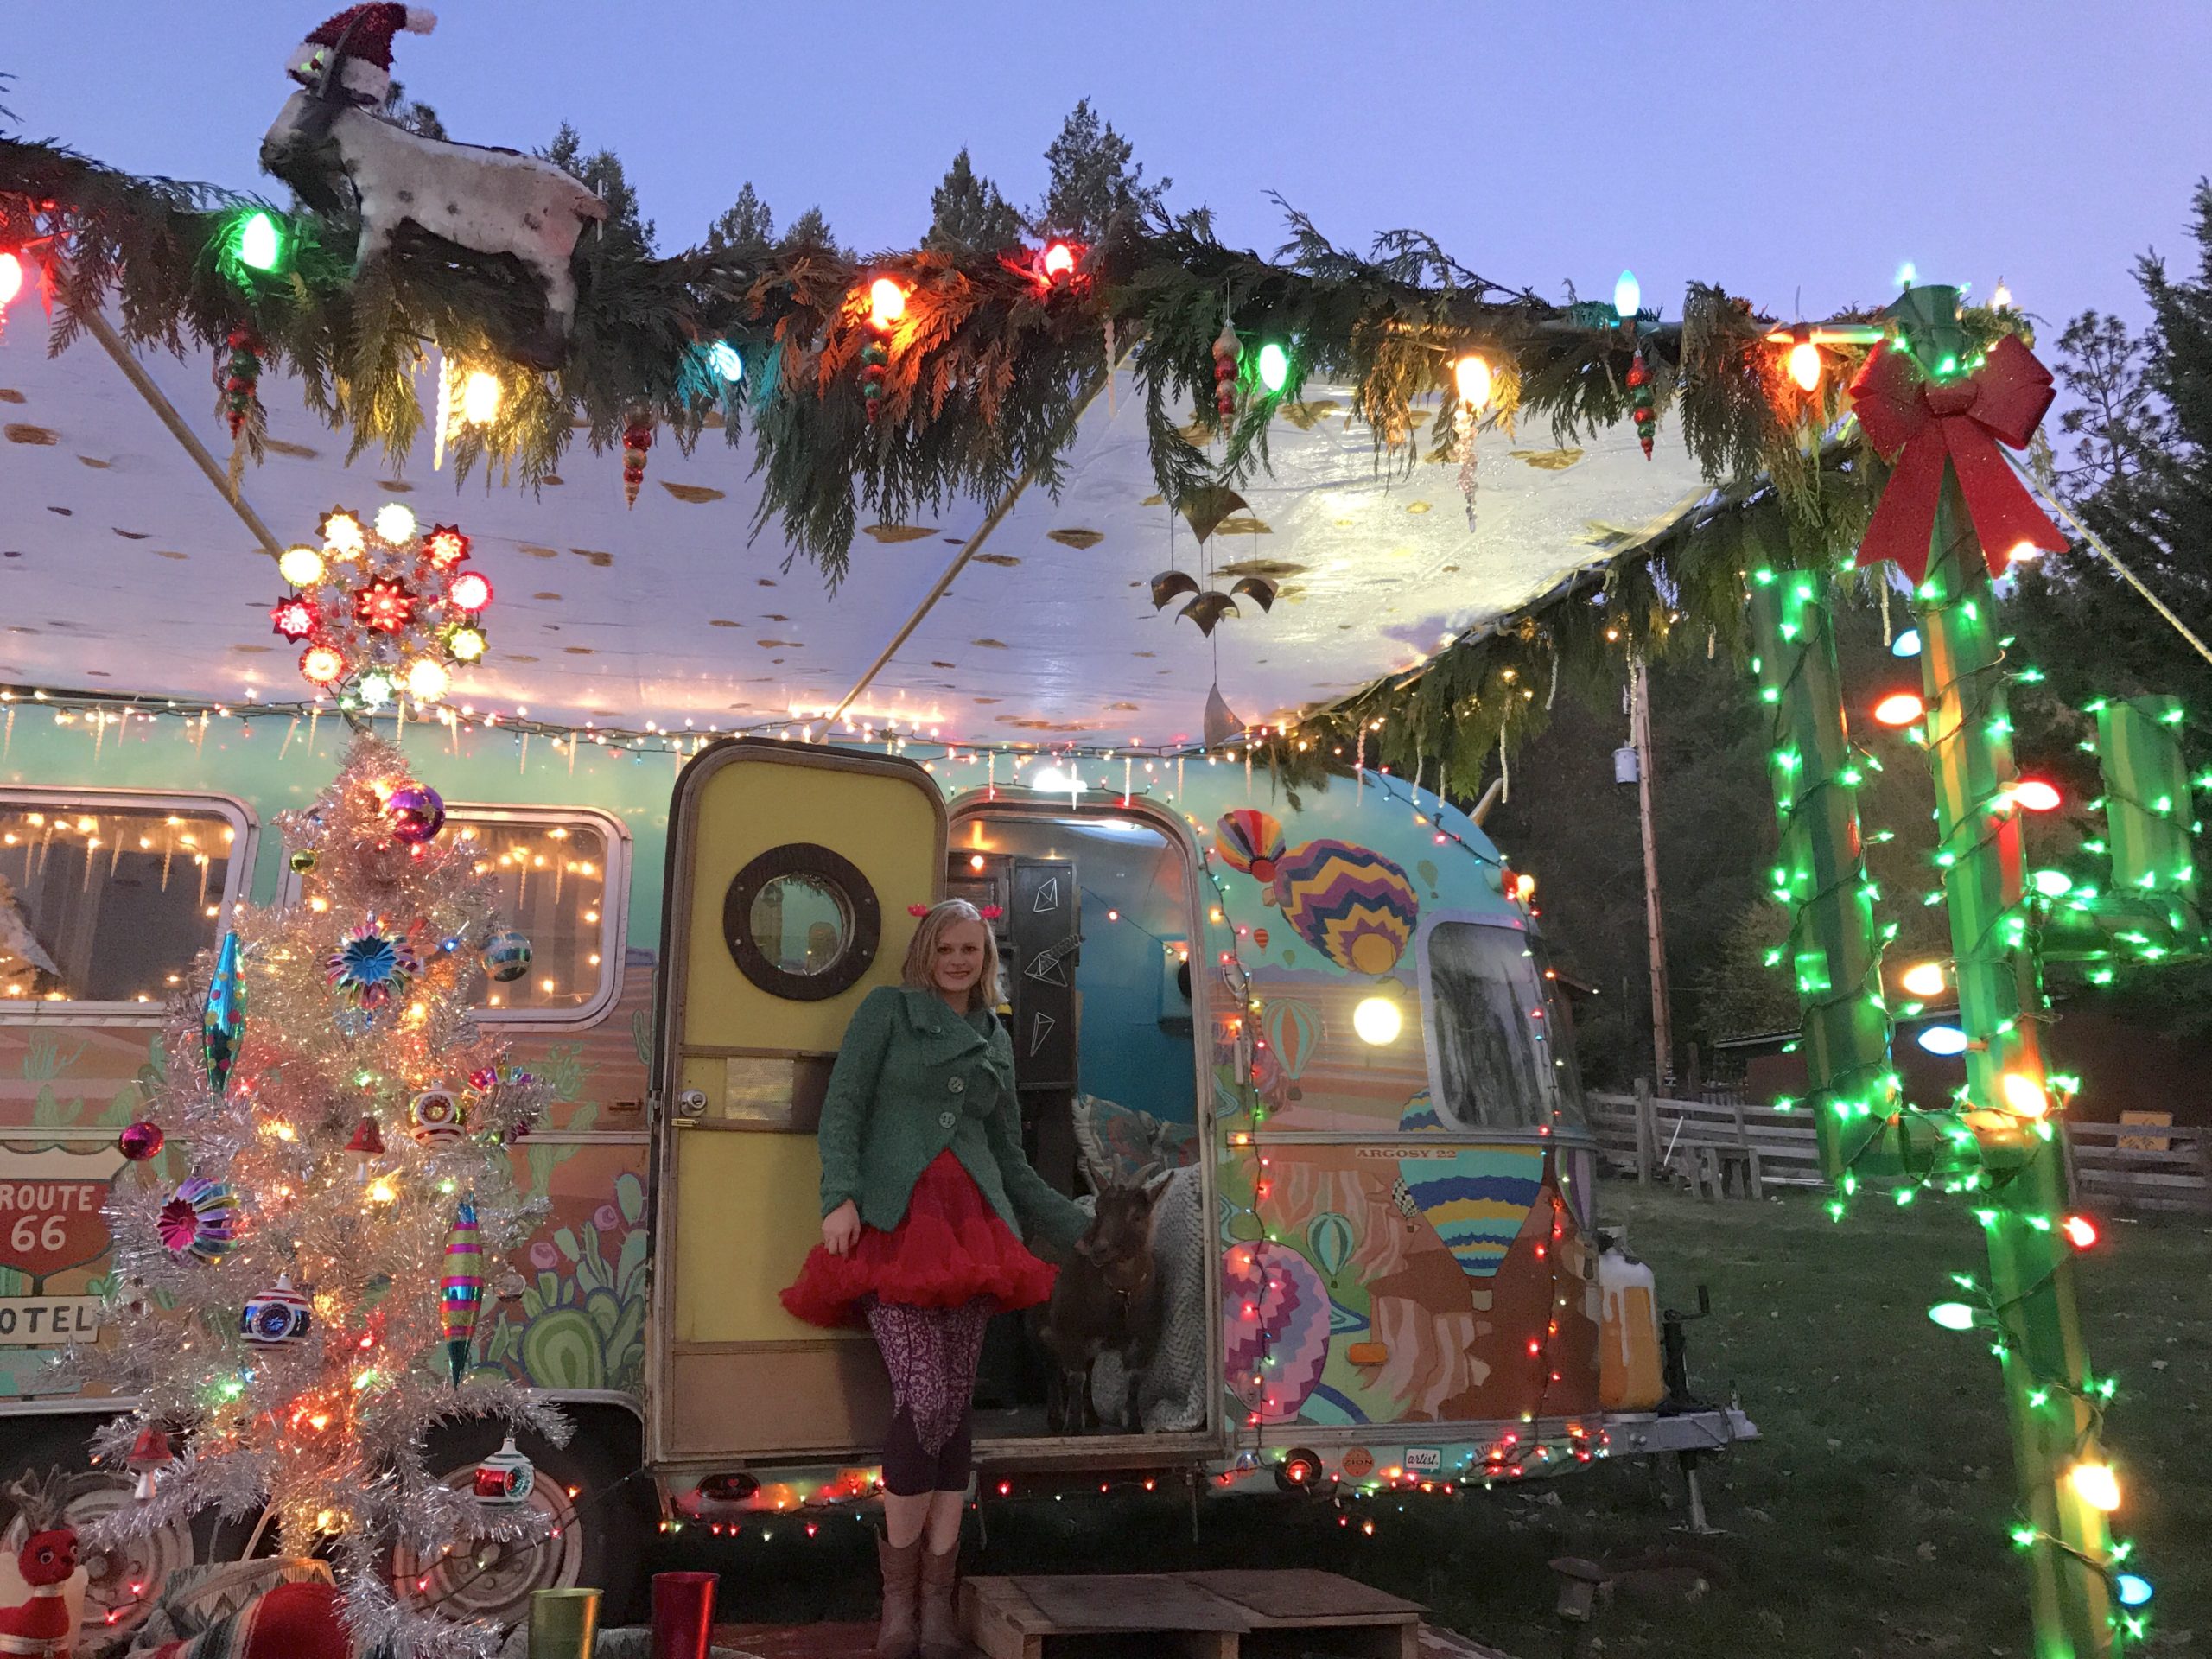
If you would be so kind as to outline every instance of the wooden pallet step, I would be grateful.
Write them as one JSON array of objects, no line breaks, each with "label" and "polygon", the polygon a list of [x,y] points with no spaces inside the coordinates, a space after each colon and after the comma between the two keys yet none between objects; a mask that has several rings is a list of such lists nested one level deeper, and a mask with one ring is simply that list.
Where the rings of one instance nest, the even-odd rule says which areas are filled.
[{"label": "wooden pallet step", "polygon": [[1090,1655],[1133,1650],[1129,1638],[1147,1637],[1147,1651],[1186,1655],[1188,1659],[1265,1659],[1273,1652],[1325,1653],[1347,1659],[1419,1659],[1421,1607],[1339,1576],[1314,1571],[1286,1570],[1147,1574],[1110,1574],[969,1579],[963,1586],[963,1621],[970,1641],[990,1659],[1084,1659]]}]

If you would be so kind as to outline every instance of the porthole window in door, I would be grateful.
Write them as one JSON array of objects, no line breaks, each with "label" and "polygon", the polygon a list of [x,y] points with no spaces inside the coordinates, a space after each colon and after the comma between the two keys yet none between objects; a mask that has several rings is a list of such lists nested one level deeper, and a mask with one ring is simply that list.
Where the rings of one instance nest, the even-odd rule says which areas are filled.
[{"label": "porthole window in door", "polygon": [[836,995],[858,982],[874,963],[880,938],[880,907],[873,888],[858,868],[830,849],[813,843],[787,843],[760,855],[734,877],[725,901],[724,935],[734,960],[750,982],[772,995],[793,1001],[817,1001]]}]

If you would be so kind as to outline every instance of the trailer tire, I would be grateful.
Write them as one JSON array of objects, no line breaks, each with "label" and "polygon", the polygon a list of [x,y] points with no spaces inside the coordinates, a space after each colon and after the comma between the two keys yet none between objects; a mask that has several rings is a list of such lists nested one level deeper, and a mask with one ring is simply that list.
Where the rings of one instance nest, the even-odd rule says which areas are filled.
[{"label": "trailer tire", "polygon": [[[639,1618],[647,1545],[654,1529],[651,1488],[640,1472],[640,1432],[636,1418],[620,1410],[588,1406],[570,1408],[577,1429],[567,1448],[558,1448],[525,1431],[517,1440],[537,1470],[529,1504],[548,1515],[559,1534],[520,1549],[490,1545],[474,1554],[423,1561],[403,1547],[393,1554],[394,1587],[404,1600],[458,1618],[496,1620],[511,1625],[526,1621],[532,1592],[587,1586],[601,1590],[601,1624],[609,1626]],[[505,1430],[497,1424],[480,1422],[455,1426],[432,1437],[429,1467],[449,1486],[467,1487],[480,1459],[498,1449]]]}]

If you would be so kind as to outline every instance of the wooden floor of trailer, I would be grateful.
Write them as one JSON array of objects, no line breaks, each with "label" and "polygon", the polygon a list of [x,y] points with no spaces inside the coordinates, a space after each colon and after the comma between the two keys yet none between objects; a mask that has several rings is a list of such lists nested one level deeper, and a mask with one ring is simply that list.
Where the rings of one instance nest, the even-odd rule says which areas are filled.
[{"label": "wooden floor of trailer", "polygon": [[[963,1586],[964,1618],[975,1640],[976,1659],[1089,1659],[1122,1653],[1206,1659],[1256,1659],[1281,1654],[1342,1656],[1342,1659],[1507,1659],[1507,1656],[1420,1622],[1420,1607],[1338,1575],[1305,1571],[977,1578]],[[874,1629],[868,1624],[823,1624],[807,1626],[726,1625],[716,1627],[715,1643],[755,1659],[871,1659]]]}]

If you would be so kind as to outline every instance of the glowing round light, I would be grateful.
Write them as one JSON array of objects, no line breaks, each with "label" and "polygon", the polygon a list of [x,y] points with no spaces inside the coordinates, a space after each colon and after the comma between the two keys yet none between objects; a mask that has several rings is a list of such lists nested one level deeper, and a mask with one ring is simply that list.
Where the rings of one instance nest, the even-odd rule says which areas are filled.
[{"label": "glowing round light", "polygon": [[1874,718],[1880,723],[1893,728],[1906,727],[1923,717],[1926,706],[1916,694],[1901,691],[1886,696],[1872,709]]},{"label": "glowing round light", "polygon": [[1971,1329],[1975,1322],[1974,1310],[1965,1303],[1948,1302],[1932,1306],[1929,1311],[1929,1316],[1934,1322],[1948,1330],[1962,1332]]},{"label": "glowing round light", "polygon": [[1946,978],[1942,964],[1933,962],[1926,962],[1913,965],[1902,976],[1900,982],[1905,992],[1924,1000],[1941,995],[1946,987]]},{"label": "glowing round light", "polygon": [[1030,778],[1027,784],[1033,790],[1050,793],[1069,793],[1079,791],[1082,786],[1079,778],[1063,772],[1056,767],[1047,766],[1041,768]]},{"label": "glowing round light", "polygon": [[1372,1046],[1383,1046],[1396,1040],[1402,1028],[1402,1013],[1397,1001],[1389,996],[1370,996],[1361,1001],[1353,1010],[1353,1028],[1361,1039]]},{"label": "glowing round light", "polygon": [[1901,289],[1910,289],[1917,282],[1916,266],[1912,261],[1906,261],[1900,265],[1897,273],[1897,283]]},{"label": "glowing round light", "polygon": [[463,380],[461,401],[462,418],[469,424],[479,426],[489,425],[496,417],[501,403],[502,389],[497,376],[483,371],[471,371]]},{"label": "glowing round light", "polygon": [[1048,280],[1056,281],[1072,274],[1077,263],[1076,257],[1071,246],[1064,242],[1054,242],[1047,246],[1043,256],[1043,268]]},{"label": "glowing round light", "polygon": [[2003,1075],[2000,1085],[2005,1108],[2017,1116],[2031,1119],[2041,1118],[2050,1110],[2048,1096],[2042,1084],[2033,1078],[2020,1073],[2008,1071]]},{"label": "glowing round light", "polygon": [[374,521],[377,534],[385,542],[397,545],[411,540],[416,531],[416,521],[414,514],[401,503],[387,503],[378,512]]},{"label": "glowing round light", "polygon": [[446,648],[455,659],[465,664],[472,664],[480,660],[486,653],[488,645],[486,636],[480,630],[470,625],[463,624],[454,628],[445,639]]},{"label": "glowing round light", "polygon": [[1280,391],[1287,382],[1290,365],[1287,353],[1280,343],[1269,341],[1263,344],[1257,353],[1256,369],[1263,387],[1271,393]]},{"label": "glowing round light", "polygon": [[2008,563],[2031,561],[2040,557],[2044,550],[2042,547],[2029,540],[2023,539],[2015,543],[2009,550],[2007,556]]},{"label": "glowing round light", "polygon": [[1478,411],[1488,405],[1493,391],[1493,373],[1486,360],[1480,355],[1471,353],[1459,359],[1454,365],[1455,387],[1459,402],[1469,409]]},{"label": "glowing round light", "polygon": [[467,557],[471,544],[470,539],[456,527],[449,525],[435,525],[425,539],[424,555],[435,568],[441,570],[448,569]]},{"label": "glowing round light", "polygon": [[2099,1240],[2099,1232],[2094,1224],[2087,1217],[2076,1214],[2069,1216],[2063,1224],[2063,1229],[2070,1243],[2077,1249],[2085,1250],[2094,1248]]},{"label": "glowing round light", "polygon": [[2060,870],[2046,868],[2035,872],[2031,880],[2036,892],[2044,897],[2055,899],[2063,897],[2072,891],[2073,884],[2070,876]]},{"label": "glowing round light", "polygon": [[717,340],[711,343],[707,353],[709,366],[725,383],[734,385],[740,383],[743,377],[743,365],[741,356],[728,340]]},{"label": "glowing round light", "polygon": [[1790,378],[1800,389],[1809,393],[1818,389],[1823,371],[1822,359],[1818,346],[1808,340],[1794,344],[1787,354],[1786,365]]},{"label": "glowing round light", "polygon": [[1613,303],[1617,316],[1624,321],[1634,318],[1641,308],[1641,289],[1639,282],[1633,270],[1624,269],[1617,280],[1614,290]]},{"label": "glowing round light", "polygon": [[13,252],[0,252],[0,307],[3,307],[17,296],[23,284],[23,268],[20,258]]},{"label": "glowing round light", "polygon": [[346,671],[345,660],[339,652],[327,645],[315,645],[302,652],[299,664],[301,673],[312,683],[327,686],[334,683],[342,677]]},{"label": "glowing round light", "polygon": [[2084,1461],[2075,1463],[2069,1472],[2068,1480],[2078,1497],[2091,1507],[2107,1513],[2116,1511],[2121,1505],[2121,1494],[2116,1474],[2110,1465],[2098,1462]]},{"label": "glowing round light", "polygon": [[2116,1580],[2117,1596],[2122,1605],[2132,1608],[2146,1605],[2153,1599],[2153,1587],[2146,1579],[2133,1573],[2120,1573]]},{"label": "glowing round light", "polygon": [[257,211],[243,221],[238,231],[236,251],[239,263],[252,270],[265,272],[274,271],[283,260],[283,238],[276,219],[266,211]]},{"label": "glowing round light", "polygon": [[904,316],[906,306],[907,291],[904,285],[891,277],[884,276],[874,280],[869,289],[871,322],[877,330],[887,330]]},{"label": "glowing round light", "polygon": [[372,709],[378,708],[391,700],[394,690],[394,684],[390,676],[381,670],[372,670],[361,676],[356,683],[357,693],[363,706]]},{"label": "glowing round light", "polygon": [[443,697],[450,684],[450,676],[442,665],[430,658],[421,658],[413,664],[408,671],[407,683],[410,694],[421,702],[434,702]]},{"label": "glowing round light", "polygon": [[1902,658],[1915,658],[1921,654],[1923,642],[1917,628],[1907,628],[1897,633],[1893,639],[1891,649],[1893,655]]},{"label": "glowing round light", "polygon": [[1954,1057],[1965,1052],[1968,1045],[1965,1033],[1955,1026],[1936,1025],[1923,1028],[1917,1034],[1916,1040],[1926,1052],[1942,1057]]},{"label": "glowing round light", "polygon": [[285,550],[279,556],[279,571],[284,580],[297,588],[311,587],[321,582],[327,569],[325,559],[315,549],[303,545],[296,545]]},{"label": "glowing round light", "polygon": [[348,512],[334,512],[324,519],[321,528],[327,549],[341,556],[357,556],[365,550],[365,537],[359,520]]},{"label": "glowing round light", "polygon": [[2018,780],[2012,786],[2011,792],[2013,801],[2024,810],[2040,812],[2055,810],[2061,804],[2062,795],[2054,785],[2041,779],[2028,778]]},{"label": "glowing round light", "polygon": [[493,600],[493,588],[487,579],[475,570],[465,570],[454,578],[448,588],[448,598],[460,610],[473,613],[484,609]]},{"label": "glowing round light", "polygon": [[2000,276],[1991,296],[1991,308],[2000,312],[2011,309],[2013,305],[2013,296],[2008,286]]},{"label": "glowing round light", "polygon": [[1514,884],[1514,895],[1521,903],[1527,904],[1532,901],[1536,887],[1536,880],[1533,875],[1524,872],[1516,874]]}]

